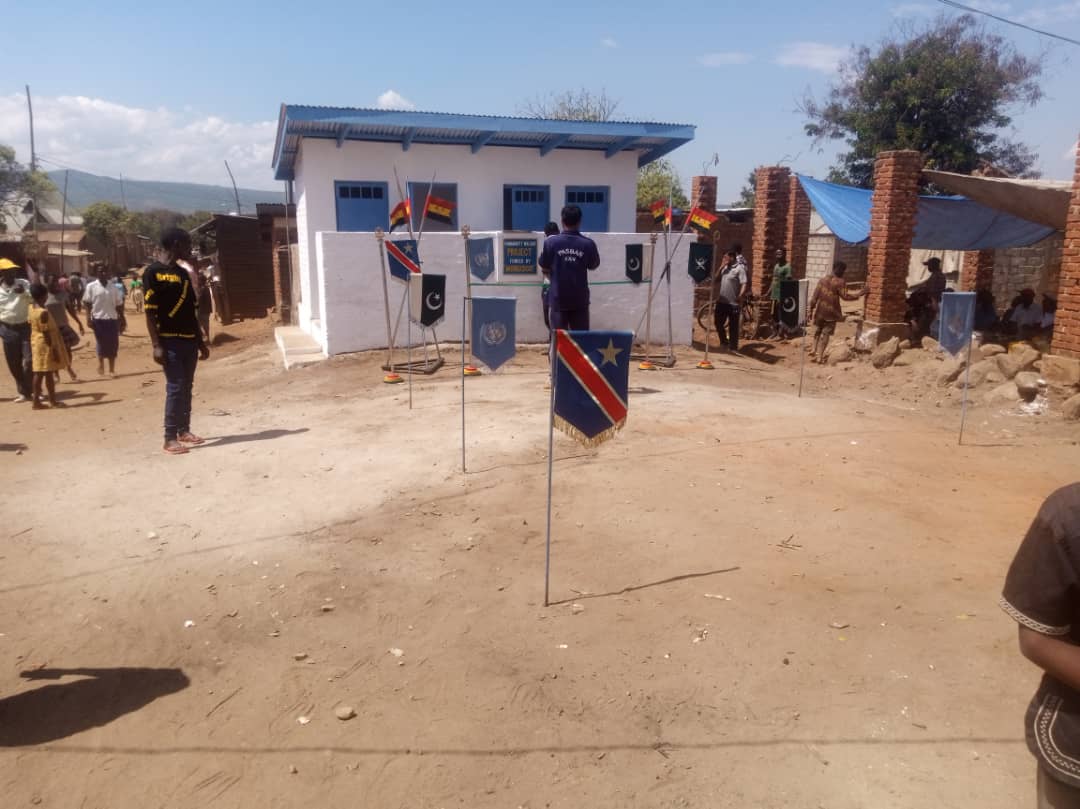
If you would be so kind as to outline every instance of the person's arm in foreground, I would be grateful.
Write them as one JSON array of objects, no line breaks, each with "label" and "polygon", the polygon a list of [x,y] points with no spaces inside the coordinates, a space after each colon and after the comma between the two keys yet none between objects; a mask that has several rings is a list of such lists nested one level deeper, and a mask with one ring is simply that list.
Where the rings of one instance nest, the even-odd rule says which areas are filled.
[{"label": "person's arm in foreground", "polygon": [[1027,659],[1064,684],[1080,692],[1080,647],[1060,638],[1046,635],[1021,625],[1018,629],[1020,651]]}]

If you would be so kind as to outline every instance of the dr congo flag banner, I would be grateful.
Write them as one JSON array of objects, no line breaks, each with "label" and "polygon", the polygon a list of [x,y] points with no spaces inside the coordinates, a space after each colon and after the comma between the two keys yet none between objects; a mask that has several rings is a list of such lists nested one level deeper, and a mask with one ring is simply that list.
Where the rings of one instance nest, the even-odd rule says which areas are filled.
[{"label": "dr congo flag banner", "polygon": [[495,262],[494,243],[491,237],[483,238],[469,239],[467,243],[469,270],[473,275],[483,281],[490,277],[494,269]]},{"label": "dr congo flag banner", "polygon": [[516,335],[515,330],[516,298],[482,297],[473,297],[472,304],[471,350],[474,357],[493,371],[512,358],[516,352]]},{"label": "dr congo flag banner", "polygon": [[612,437],[625,423],[628,411],[628,382],[633,333],[626,331],[578,331],[556,330],[556,356],[554,372],[554,425],[586,446],[595,446]]},{"label": "dr congo flag banner", "polygon": [[689,245],[688,272],[695,283],[700,283],[709,278],[712,272],[713,256],[713,245],[706,242],[694,242]]},{"label": "dr congo flag banner", "polygon": [[951,354],[955,355],[969,345],[974,325],[975,292],[955,292],[942,294],[939,316],[939,342],[943,348]]},{"label": "dr congo flag banner", "polygon": [[640,284],[643,279],[643,244],[627,244],[625,248],[626,253],[625,274],[627,278],[635,284]]},{"label": "dr congo flag banner", "polygon": [[421,272],[416,239],[405,239],[395,241],[388,239],[385,241],[390,275],[402,281],[408,282],[410,276]]},{"label": "dr congo flag banner", "polygon": [[442,321],[445,311],[445,289],[446,275],[423,273],[412,275],[409,280],[410,310],[410,315],[413,321],[425,327],[431,327]]}]

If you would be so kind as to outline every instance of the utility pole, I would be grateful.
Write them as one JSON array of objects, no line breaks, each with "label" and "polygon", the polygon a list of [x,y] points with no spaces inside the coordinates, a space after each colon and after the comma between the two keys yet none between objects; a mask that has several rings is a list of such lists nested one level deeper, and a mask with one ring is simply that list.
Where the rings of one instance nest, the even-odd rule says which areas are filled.
[{"label": "utility pole", "polygon": [[65,169],[63,194],[62,201],[61,236],[59,268],[59,275],[64,277],[65,273],[64,268],[65,246],[66,220],[68,177],[69,172]]},{"label": "utility pole", "polygon": [[29,114],[30,134],[30,146],[31,152],[30,169],[32,173],[37,170],[36,156],[33,113],[31,97],[29,85],[25,85],[26,96]]},{"label": "utility pole", "polygon": [[225,166],[230,177],[234,192],[237,214],[240,215],[242,214],[241,206],[237,188],[235,181],[227,160],[225,160]]}]

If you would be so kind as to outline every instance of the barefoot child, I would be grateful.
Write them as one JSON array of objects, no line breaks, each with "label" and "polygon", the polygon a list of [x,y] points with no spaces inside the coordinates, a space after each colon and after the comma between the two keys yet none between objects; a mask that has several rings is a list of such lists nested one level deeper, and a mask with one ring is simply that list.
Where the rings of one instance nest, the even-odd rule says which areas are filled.
[{"label": "barefoot child", "polygon": [[30,291],[33,302],[30,308],[29,317],[31,328],[31,344],[33,381],[33,409],[44,409],[41,399],[43,382],[47,390],[50,406],[55,407],[63,406],[56,400],[54,373],[69,366],[66,346],[61,336],[58,326],[45,307],[49,290],[42,284],[36,283],[31,286]]}]

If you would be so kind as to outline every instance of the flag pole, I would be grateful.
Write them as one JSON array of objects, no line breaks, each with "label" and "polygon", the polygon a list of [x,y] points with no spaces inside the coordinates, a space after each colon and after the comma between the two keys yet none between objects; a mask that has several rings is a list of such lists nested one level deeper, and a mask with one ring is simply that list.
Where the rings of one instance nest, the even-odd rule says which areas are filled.
[{"label": "flag pole", "polygon": [[962,409],[960,427],[958,437],[958,446],[962,445],[962,441],[966,417],[966,413],[968,397],[968,391],[970,375],[971,357],[973,335],[969,332],[968,337],[967,359],[965,371],[965,380],[962,401]]},{"label": "flag pole", "polygon": [[391,327],[387,279],[388,272],[386,263],[384,239],[385,234],[382,228],[376,228],[375,233],[379,250],[382,286],[384,297],[384,305],[388,346],[387,372],[384,376],[384,383],[395,384],[403,381],[400,375],[394,371],[393,353],[394,345]]},{"label": "flag pole", "polygon": [[411,292],[413,279],[410,274],[409,283],[405,292],[407,313],[406,317],[407,321],[407,360],[409,369],[408,380],[409,404],[409,411],[413,408],[412,384],[413,368],[412,362],[411,321]]},{"label": "flag pole", "polygon": [[[465,391],[465,374],[462,379],[461,384],[461,446],[462,468],[464,474],[466,471],[466,427],[465,404],[466,400]],[[463,298],[462,307],[463,314],[462,319],[462,339],[461,343],[462,363],[464,368],[466,356],[465,349],[466,327],[466,313],[468,298]]]},{"label": "flag pole", "polygon": [[399,195],[399,199],[403,202],[408,201],[408,215],[406,218],[407,227],[410,235],[410,239],[414,238],[412,224],[411,197],[407,198],[403,192],[402,187],[395,164],[393,170],[396,185]]},{"label": "flag pole", "polygon": [[[645,317],[646,328],[645,355],[643,360],[639,365],[639,370],[656,370],[656,366],[651,360],[651,307],[653,299],[654,275],[656,244],[658,238],[655,231],[650,234],[649,287]],[[638,329],[641,325],[639,320]]]},{"label": "flag pole", "polygon": [[799,314],[798,320],[801,332],[801,343],[800,376],[798,393],[798,397],[801,398],[803,387],[803,383],[805,364],[805,348],[807,325],[807,313],[803,308],[801,304],[804,296],[800,293],[805,283],[807,291],[806,299],[809,300],[808,289],[809,281],[805,279],[799,279],[800,291],[797,295]]},{"label": "flag pole", "polygon": [[422,237],[426,221],[427,211],[428,206],[437,174],[437,169],[433,174],[431,181],[429,184],[428,191],[426,196],[419,230],[416,238],[418,245]]},{"label": "flag pole", "polygon": [[466,295],[469,302],[467,313],[463,308],[463,330],[462,359],[463,375],[470,376],[481,375],[480,370],[473,364],[466,364],[466,357],[464,351],[464,345],[465,335],[468,334],[471,348],[471,303],[472,299],[471,288],[471,260],[470,241],[471,229],[467,224],[460,229],[464,241],[465,255]]},{"label": "flag pole", "polygon": [[[697,364],[697,369],[710,370],[715,369],[709,358],[709,347],[714,309],[714,279],[715,267],[710,267],[709,280],[709,306],[706,318],[706,326],[704,359]],[[713,264],[715,265],[715,236],[714,241]]]},{"label": "flag pole", "polygon": [[552,503],[553,458],[554,406],[556,391],[556,376],[555,372],[558,336],[558,329],[553,332],[551,358],[550,356],[551,389],[549,415],[548,479],[547,497],[545,564],[544,607],[550,606],[550,569],[551,547]]}]

